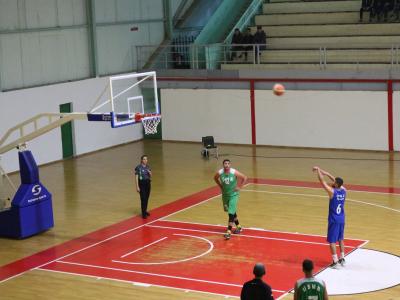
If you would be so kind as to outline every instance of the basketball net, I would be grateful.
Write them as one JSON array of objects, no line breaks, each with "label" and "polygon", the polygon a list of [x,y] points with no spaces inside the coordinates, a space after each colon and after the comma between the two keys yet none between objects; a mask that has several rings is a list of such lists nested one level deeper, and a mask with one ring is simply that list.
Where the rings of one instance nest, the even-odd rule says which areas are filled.
[{"label": "basketball net", "polygon": [[137,121],[141,121],[143,125],[144,129],[146,135],[153,134],[157,133],[157,127],[159,123],[161,120],[161,115],[157,114],[136,114],[135,116],[135,120]]}]

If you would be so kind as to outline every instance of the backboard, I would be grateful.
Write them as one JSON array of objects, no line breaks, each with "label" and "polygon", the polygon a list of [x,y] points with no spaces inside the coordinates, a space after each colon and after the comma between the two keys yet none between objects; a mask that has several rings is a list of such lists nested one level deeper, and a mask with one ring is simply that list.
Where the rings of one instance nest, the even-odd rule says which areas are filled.
[{"label": "backboard", "polygon": [[[92,109],[88,115],[88,120],[93,121],[110,121],[113,128],[135,124],[142,121],[141,115],[149,115],[157,116],[160,114],[157,88],[156,72],[152,71],[151,72],[123,74],[109,77],[109,98],[108,100]],[[103,96],[107,88],[98,99],[97,104],[100,98]]]}]

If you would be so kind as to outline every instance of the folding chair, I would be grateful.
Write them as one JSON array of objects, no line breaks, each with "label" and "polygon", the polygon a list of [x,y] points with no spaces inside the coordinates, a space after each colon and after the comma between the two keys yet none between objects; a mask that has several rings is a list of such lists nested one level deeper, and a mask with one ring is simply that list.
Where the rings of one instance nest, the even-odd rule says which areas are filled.
[{"label": "folding chair", "polygon": [[204,157],[209,157],[211,149],[212,150],[214,150],[214,154],[217,159],[218,159],[218,146],[215,145],[213,136],[204,136],[206,137],[202,137],[203,150],[201,152]]}]

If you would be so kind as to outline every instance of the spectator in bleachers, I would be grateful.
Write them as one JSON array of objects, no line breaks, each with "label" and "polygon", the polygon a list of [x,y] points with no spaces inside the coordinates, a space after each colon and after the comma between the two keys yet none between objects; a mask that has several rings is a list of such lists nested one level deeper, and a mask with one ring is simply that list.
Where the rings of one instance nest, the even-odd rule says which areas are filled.
[{"label": "spectator in bleachers", "polygon": [[175,69],[183,69],[187,68],[187,65],[185,65],[183,57],[183,55],[179,53],[173,53],[173,64]]},{"label": "spectator in bleachers", "polygon": [[383,8],[385,4],[385,0],[372,0],[372,6],[371,15],[371,19],[374,18],[375,18],[376,21],[379,22],[381,21],[381,17],[383,12]]},{"label": "spectator in bleachers", "polygon": [[373,0],[362,0],[362,2],[360,10],[360,22],[364,21],[363,20],[363,12],[365,11],[369,12],[369,21],[371,21],[372,5]]},{"label": "spectator in bleachers", "polygon": [[384,22],[387,22],[388,20],[388,16],[389,12],[393,11],[394,7],[394,0],[385,0],[382,7],[382,13],[384,20]]},{"label": "spectator in bleachers", "polygon": [[238,52],[243,49],[242,48],[240,45],[241,43],[242,45],[242,40],[243,38],[241,33],[239,29],[237,28],[235,28],[231,43],[232,44],[231,51],[232,51],[231,56],[231,60],[232,60],[237,57]]},{"label": "spectator in bleachers", "polygon": [[259,25],[258,24],[256,33],[254,35],[253,42],[256,46],[255,53],[256,51],[256,59],[258,59],[258,55],[259,55],[262,53],[258,50],[265,50],[266,48],[266,39],[267,37],[265,31],[261,28],[263,27]]},{"label": "spectator in bleachers", "polygon": [[394,20],[399,21],[400,13],[400,0],[394,0],[393,17]]},{"label": "spectator in bleachers", "polygon": [[243,36],[242,43],[242,44],[246,44],[243,47],[245,59],[247,62],[248,52],[249,51],[251,51],[253,47],[254,46],[251,46],[253,43],[254,38],[251,32],[251,29],[249,28],[248,27]]}]

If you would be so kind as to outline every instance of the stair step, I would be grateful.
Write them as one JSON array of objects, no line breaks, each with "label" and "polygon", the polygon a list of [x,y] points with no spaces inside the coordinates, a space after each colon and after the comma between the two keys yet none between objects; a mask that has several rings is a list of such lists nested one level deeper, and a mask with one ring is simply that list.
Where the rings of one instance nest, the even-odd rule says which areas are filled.
[{"label": "stair step", "polygon": [[[392,59],[392,51],[389,49],[370,49],[356,50],[352,49],[346,50],[334,50],[326,50],[326,62],[331,63],[391,63]],[[271,51],[263,51],[260,58],[262,62],[287,63],[318,63],[325,60],[321,51],[317,50],[273,50]],[[249,56],[249,61],[252,62],[253,58]]]},{"label": "stair step", "polygon": [[[393,35],[400,35],[400,23],[388,23],[370,24],[372,23],[364,24],[360,23],[358,24],[339,24],[317,25],[304,25],[272,26],[263,26],[263,29],[266,33],[268,37],[295,37],[308,36],[312,37],[323,36],[352,36]],[[256,26],[252,28],[253,34],[256,30]]]},{"label": "stair step", "polygon": [[332,24],[355,23],[359,23],[359,12],[326,12],[324,13],[309,13],[287,14],[261,15],[255,16],[255,23],[258,25],[285,25],[294,24],[298,25],[307,24]]},{"label": "stair step", "polygon": [[284,2],[282,3],[291,2],[302,2],[302,0],[270,0],[271,3],[280,3]]},{"label": "stair step", "polygon": [[325,66],[318,64],[281,64],[259,64],[255,65],[251,64],[225,64],[221,66],[221,69],[226,70],[266,70],[270,71],[273,70],[296,71],[322,71],[320,70],[329,71],[351,71],[355,72],[366,71],[386,71],[390,69],[393,70],[400,71],[400,65],[396,65],[392,66],[388,64],[328,64]]},{"label": "stair step", "polygon": [[[262,51],[260,58],[260,63],[317,63],[325,61],[329,63],[385,63],[398,62],[400,58],[400,51],[396,52],[392,52],[391,49],[357,49],[359,50],[351,49],[329,49],[325,52],[318,49],[314,49],[312,50],[272,50]],[[253,63],[253,55],[252,51],[249,51],[247,61],[244,56],[235,58],[234,63]],[[238,55],[242,54],[238,51]],[[326,57],[324,56],[326,52]]]},{"label": "stair step", "polygon": [[335,1],[301,2],[283,2],[265,3],[263,6],[263,14],[274,14],[279,13],[283,14],[292,13],[298,13],[331,12],[347,12],[352,11],[359,12],[361,5],[361,0],[357,0],[353,1]]},{"label": "stair step", "polygon": [[400,36],[352,36],[348,37],[287,37],[267,38],[267,49],[307,49],[323,47],[334,49],[348,49],[355,48],[353,49],[374,48],[389,48],[400,45]]}]

